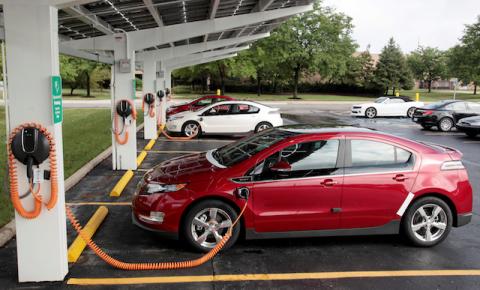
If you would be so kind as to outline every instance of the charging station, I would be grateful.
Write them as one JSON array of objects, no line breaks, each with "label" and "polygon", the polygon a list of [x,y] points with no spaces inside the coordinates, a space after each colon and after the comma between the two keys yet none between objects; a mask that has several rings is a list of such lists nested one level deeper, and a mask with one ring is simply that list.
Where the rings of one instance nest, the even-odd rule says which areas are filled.
[{"label": "charging station", "polygon": [[[161,6],[166,4],[140,0],[138,4],[150,12],[157,25],[146,28],[138,27],[123,14],[115,1],[73,0],[2,0],[5,32],[7,77],[5,102],[8,134],[14,133],[9,144],[12,154],[10,165],[11,179],[19,182],[10,186],[20,193],[15,197],[16,213],[18,280],[22,282],[61,281],[68,272],[63,160],[61,79],[59,69],[59,52],[92,60],[111,64],[112,170],[137,170],[135,83],[136,54],[144,63],[144,96],[148,93],[155,95],[154,114],[145,117],[145,139],[156,139],[156,125],[165,123],[167,92],[172,87],[171,70],[185,66],[208,62],[234,56],[245,46],[227,48],[265,37],[274,26],[266,23],[278,19],[283,20],[290,16],[311,10],[312,6],[309,1],[267,10],[272,1],[260,1],[252,10],[226,17],[216,15],[218,8],[222,5],[219,0],[208,2],[209,14],[205,19],[189,22],[185,13],[183,23],[177,22],[166,25],[160,16]],[[108,22],[119,15],[126,21],[122,27],[115,27]],[[101,13],[103,6],[96,12],[97,6],[105,5],[114,12],[113,16],[106,16]],[[203,37],[203,42],[190,44],[189,38]],[[145,57],[152,49],[159,54]],[[241,35],[248,30],[247,35]]]}]

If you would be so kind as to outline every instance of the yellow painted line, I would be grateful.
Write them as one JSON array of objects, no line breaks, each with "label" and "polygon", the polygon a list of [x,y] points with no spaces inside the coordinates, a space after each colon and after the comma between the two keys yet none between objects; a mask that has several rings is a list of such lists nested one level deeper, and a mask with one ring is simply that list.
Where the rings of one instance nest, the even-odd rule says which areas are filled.
[{"label": "yellow painted line", "polygon": [[[108,213],[108,208],[104,206],[100,206],[93,215],[85,226],[83,230],[86,235],[90,238],[92,237],[103,221]],[[78,236],[73,242],[68,249],[68,262],[72,263],[76,262],[85,248],[86,244],[82,237]]]},{"label": "yellow painted line", "polygon": [[172,151],[156,150],[152,150],[148,152],[150,153],[154,153],[165,154],[176,154],[183,153],[187,154],[192,153],[200,153],[203,151]]},{"label": "yellow painted line", "polygon": [[152,149],[156,141],[156,139],[153,139],[149,141],[144,148],[144,150],[148,151]]},{"label": "yellow painted line", "polygon": [[110,194],[111,197],[119,197],[127,185],[134,175],[134,173],[132,170],[128,170],[122,177],[118,182],[113,189]]},{"label": "yellow painted line", "polygon": [[142,277],[122,278],[70,278],[66,283],[70,285],[120,285],[143,284],[157,284],[180,283],[217,282],[261,281],[290,280],[311,280],[334,279],[359,278],[397,277],[415,277],[438,276],[480,276],[480,270],[409,270],[387,271],[360,271],[338,272],[320,272],[306,273],[258,274],[217,275],[187,276]]},{"label": "yellow painted line", "polygon": [[147,156],[147,152],[145,151],[141,151],[141,153],[137,156],[136,163],[137,161],[137,166],[140,166],[146,157]]},{"label": "yellow painted line", "polygon": [[84,206],[89,205],[106,206],[130,206],[131,204],[131,202],[73,202],[71,203],[67,203],[68,206]]}]

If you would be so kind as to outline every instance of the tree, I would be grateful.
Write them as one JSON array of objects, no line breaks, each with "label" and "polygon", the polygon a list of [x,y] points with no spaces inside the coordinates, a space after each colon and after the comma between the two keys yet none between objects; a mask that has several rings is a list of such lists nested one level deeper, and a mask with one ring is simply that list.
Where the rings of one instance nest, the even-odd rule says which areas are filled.
[{"label": "tree", "polygon": [[480,15],[475,23],[471,25],[466,25],[466,28],[460,44],[450,49],[448,53],[448,66],[450,75],[458,78],[465,84],[473,83],[474,87],[474,95],[477,95],[477,87],[480,82]]},{"label": "tree", "polygon": [[63,83],[71,89],[70,94],[71,96],[75,89],[79,87],[86,88],[87,93],[86,97],[91,97],[91,76],[93,72],[100,64],[96,62],[75,57],[62,55],[60,57],[60,71]]},{"label": "tree", "polygon": [[419,46],[417,50],[411,53],[407,58],[407,63],[414,76],[418,80],[425,81],[428,85],[428,92],[431,92],[431,86],[433,81],[446,77],[447,73],[446,58],[444,53],[437,48],[427,47],[423,47]]},{"label": "tree", "polygon": [[407,66],[406,61],[399,47],[395,42],[393,38],[390,38],[389,43],[383,48],[378,61],[375,72],[375,82],[384,88],[387,95],[390,88],[392,88],[392,95],[394,95],[397,88],[410,89],[413,85],[412,75]]},{"label": "tree", "polygon": [[367,88],[371,88],[374,84],[374,70],[375,72],[374,62],[368,50],[364,51],[359,54],[351,56],[347,63],[347,71],[344,76],[340,76],[336,82],[342,84],[358,87]]},{"label": "tree", "polygon": [[272,41],[278,51],[278,64],[284,73],[291,77],[293,85],[293,98],[298,98],[298,86],[301,75],[317,72],[325,79],[327,79],[334,75],[340,75],[345,74],[348,60],[356,48],[351,36],[352,29],[351,18],[336,12],[327,7],[325,8],[316,3],[313,10],[298,16],[293,17],[280,26],[276,31],[272,33],[270,41]]}]

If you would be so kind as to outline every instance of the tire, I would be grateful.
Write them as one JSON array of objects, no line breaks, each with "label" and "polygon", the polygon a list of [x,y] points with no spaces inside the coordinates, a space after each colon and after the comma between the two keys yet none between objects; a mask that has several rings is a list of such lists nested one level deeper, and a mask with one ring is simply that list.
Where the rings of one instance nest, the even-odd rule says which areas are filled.
[{"label": "tire", "polygon": [[477,132],[473,131],[469,131],[465,132],[467,136],[471,138],[475,138],[478,134]]},{"label": "tire", "polygon": [[407,116],[408,118],[412,118],[416,109],[416,107],[412,107],[408,109],[407,112]]},{"label": "tire", "polygon": [[193,137],[191,138],[196,138],[200,136],[201,134],[201,128],[199,123],[193,121],[189,121],[185,123],[184,123],[182,127],[182,131],[181,131],[183,136],[190,137],[192,136],[193,131],[192,131],[194,126],[196,126],[197,130]]},{"label": "tire", "polygon": [[438,123],[438,129],[443,132],[449,132],[454,126],[454,122],[451,118],[447,117],[443,117]]},{"label": "tire", "polygon": [[[402,220],[402,232],[411,244],[420,247],[432,247],[442,242],[448,235],[451,229],[453,218],[451,208],[442,200],[435,197],[425,197],[417,200],[408,208]],[[433,214],[438,208],[439,211],[434,219],[432,219]],[[420,209],[423,209],[426,219],[424,217]],[[442,225],[443,229],[442,229],[434,225]],[[430,236],[426,233],[430,231]]]},{"label": "tire", "polygon": [[426,130],[431,130],[432,126],[430,125],[421,124],[422,128]]},{"label": "tire", "polygon": [[[215,237],[214,231],[222,237],[224,236],[228,229],[228,222],[233,223],[239,214],[229,205],[219,200],[206,200],[200,202],[192,207],[187,213],[183,221],[182,227],[183,231],[183,237],[185,237],[187,243],[196,250],[203,252],[208,252],[216,245],[218,240]],[[233,246],[238,239],[240,234],[240,227],[238,224],[233,230],[231,237],[223,249],[224,250]],[[204,222],[205,226],[210,225],[212,230],[208,230],[208,234],[200,221]],[[215,220],[213,220],[211,216],[215,212],[210,209],[216,209]],[[214,228],[226,221],[227,221],[222,228]],[[197,220],[197,224],[194,224],[194,220]],[[205,239],[201,244],[200,242],[205,238]]]},{"label": "tire", "polygon": [[256,125],[255,130],[254,132],[257,133],[271,128],[274,126],[271,123],[267,122],[260,122],[260,123]]},{"label": "tire", "polygon": [[372,119],[376,117],[377,115],[377,111],[374,107],[370,107],[365,110],[365,116],[370,119]]}]

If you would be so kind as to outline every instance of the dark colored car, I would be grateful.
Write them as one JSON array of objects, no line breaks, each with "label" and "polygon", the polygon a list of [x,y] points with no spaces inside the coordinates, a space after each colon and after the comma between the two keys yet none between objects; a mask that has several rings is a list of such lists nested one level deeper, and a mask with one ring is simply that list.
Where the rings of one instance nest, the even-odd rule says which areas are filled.
[{"label": "dark colored car", "polygon": [[207,95],[194,100],[188,103],[172,106],[167,109],[167,117],[181,112],[188,111],[195,111],[206,106],[213,104],[217,102],[225,101],[230,100],[235,100],[235,99],[228,96]]},{"label": "dark colored car", "polygon": [[184,239],[195,248],[204,251],[210,250],[221,240],[247,201],[247,206],[239,227],[235,227],[226,247],[231,246],[243,232],[247,239],[379,234],[403,234],[416,246],[433,246],[445,239],[451,229],[469,223],[472,215],[472,190],[466,170],[461,161],[462,154],[457,150],[439,145],[425,144],[371,130],[351,127],[341,128],[323,128],[305,125],[273,128],[207,152],[187,155],[166,161],[146,173],[138,185],[132,204],[132,217],[134,223],[145,229],[159,232],[171,237]]},{"label": "dark colored car", "polygon": [[457,122],[456,126],[458,130],[465,133],[470,137],[475,137],[480,134],[480,116],[476,116],[474,117],[470,117],[464,118]]},{"label": "dark colored car", "polygon": [[480,105],[477,103],[458,100],[450,100],[446,101],[438,102],[427,105],[421,108],[416,109],[411,120],[421,125],[425,129],[431,129],[432,127],[436,127],[441,131],[447,132],[454,128],[457,121],[466,117],[480,115]]}]

